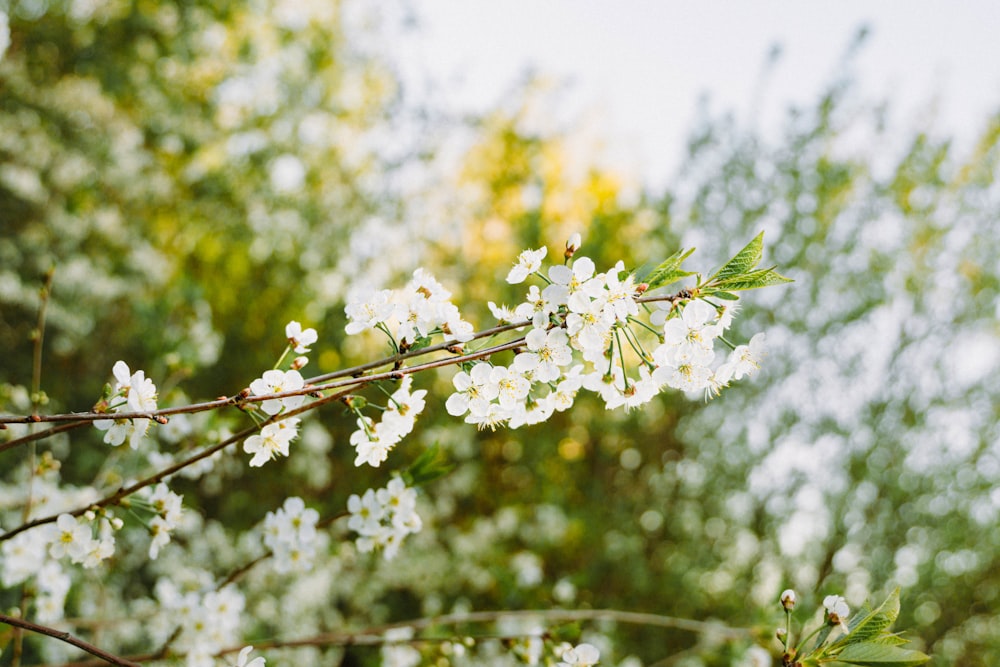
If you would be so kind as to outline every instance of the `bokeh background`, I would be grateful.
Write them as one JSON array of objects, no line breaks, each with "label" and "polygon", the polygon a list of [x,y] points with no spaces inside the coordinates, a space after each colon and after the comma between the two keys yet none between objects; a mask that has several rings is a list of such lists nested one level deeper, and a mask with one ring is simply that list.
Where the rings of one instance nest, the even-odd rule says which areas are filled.
[{"label": "bokeh background", "polygon": [[[734,94],[724,79],[699,103],[686,82],[642,70],[647,87],[667,91],[674,111],[651,130],[626,114],[627,94],[560,71],[525,71],[516,44],[539,42],[531,13],[506,19],[525,33],[502,41],[511,62],[491,71],[481,62],[498,47],[448,39],[489,29],[441,3],[135,1],[30,1],[1,4],[0,106],[0,410],[28,412],[32,343],[43,276],[54,268],[41,377],[50,412],[90,408],[118,358],[156,378],[162,406],[232,394],[270,367],[283,346],[283,325],[294,318],[320,331],[310,370],[332,371],[385,353],[381,340],[344,335],[343,299],[354,286],[396,287],[419,265],[431,269],[478,329],[492,325],[486,301],[515,303],[522,295],[501,280],[519,251],[544,245],[556,253],[574,231],[599,266],[647,267],[682,247],[698,247],[690,266],[708,271],[764,230],[766,258],[796,283],[747,295],[736,326],[738,339],[766,330],[770,351],[762,374],[707,403],[670,394],[628,415],[586,400],[541,427],[478,432],[444,413],[450,374],[417,379],[437,397],[389,464],[401,468],[436,441],[457,468],[422,491],[426,527],[394,562],[358,557],[334,534],[326,569],[304,588],[264,576],[248,579],[247,637],[293,636],[459,610],[614,607],[749,628],[773,652],[779,591],[792,586],[808,610],[830,593],[844,593],[853,607],[901,586],[903,609],[898,626],[939,665],[992,665],[1000,662],[1000,434],[998,426],[1000,228],[998,60],[979,50],[940,78],[905,85],[901,99],[863,66],[880,48],[878,25],[827,28],[838,47],[793,101],[768,83],[782,80],[781,32],[745,42],[736,58],[755,73]],[[202,531],[148,572],[126,554],[109,574],[80,573],[73,614],[81,618],[120,618],[142,606],[154,574],[169,574],[192,555],[221,573],[241,560],[237,535],[294,492],[328,515],[342,511],[348,495],[387,482],[390,471],[353,468],[352,417],[334,407],[312,417],[297,455],[253,472],[233,453],[197,479],[177,481]],[[645,627],[589,625],[583,636],[601,645],[605,664],[739,665],[751,640]],[[47,440],[67,483],[86,484],[135,473],[93,433]],[[157,435],[164,452],[193,451],[246,423],[221,413]],[[377,664],[378,649],[360,648],[275,652],[267,664]],[[978,4],[983,14],[936,37],[968,46],[996,14]],[[3,452],[4,502],[12,508],[23,459]],[[990,81],[968,105],[958,104],[970,69]],[[470,78],[491,80],[484,93],[454,75],[466,59]],[[787,58],[809,51],[786,27]],[[478,19],[491,26],[491,13],[519,11],[498,3]],[[574,15],[550,44],[573,38]],[[625,4],[637,26],[648,6]],[[623,38],[589,44],[598,56]],[[121,592],[83,606],[99,588]],[[139,631],[116,640],[139,651]],[[0,591],[5,608],[16,603],[16,591]]]}]

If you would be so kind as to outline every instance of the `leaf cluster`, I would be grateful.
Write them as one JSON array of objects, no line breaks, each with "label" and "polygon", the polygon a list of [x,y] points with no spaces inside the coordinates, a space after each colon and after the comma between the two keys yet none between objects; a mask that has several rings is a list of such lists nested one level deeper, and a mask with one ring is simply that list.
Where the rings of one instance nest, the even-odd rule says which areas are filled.
[{"label": "leaf cluster", "polygon": [[[760,233],[705,281],[699,274],[697,284],[692,291],[692,295],[703,296],[713,296],[726,300],[735,300],[739,298],[731,292],[749,290],[792,282],[792,280],[778,273],[774,266],[763,269],[755,269],[762,259],[763,249],[763,232]],[[680,249],[649,272],[643,279],[650,290],[669,285],[683,278],[697,274],[682,269],[681,265],[696,249]]]},{"label": "leaf cluster", "polygon": [[821,665],[854,665],[868,667],[909,667],[922,664],[930,660],[929,656],[917,650],[902,648],[908,642],[898,634],[889,631],[899,614],[900,608],[899,591],[898,587],[880,604],[873,608],[867,602],[847,623],[847,632],[831,643],[826,643],[836,626],[828,625],[819,632],[812,651],[791,664],[803,667],[817,667]]}]

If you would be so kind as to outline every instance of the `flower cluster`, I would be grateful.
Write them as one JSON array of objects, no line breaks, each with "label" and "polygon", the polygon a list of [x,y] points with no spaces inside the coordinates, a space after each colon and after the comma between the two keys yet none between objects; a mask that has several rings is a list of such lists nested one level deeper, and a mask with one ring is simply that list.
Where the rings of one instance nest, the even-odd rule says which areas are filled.
[{"label": "flower cluster", "polygon": [[171,491],[165,483],[159,483],[146,501],[155,514],[149,523],[149,529],[152,535],[149,551],[149,559],[156,559],[161,548],[171,541],[171,532],[179,523],[182,512],[182,496]]},{"label": "flower cluster", "polygon": [[[253,455],[249,463],[250,467],[259,467],[278,456],[288,456],[290,443],[298,434],[300,419],[290,417],[263,425],[260,433],[246,438],[243,447],[245,452]],[[308,357],[301,356],[293,360],[291,369],[284,371],[277,368],[265,371],[261,376],[250,383],[249,391],[253,396],[262,397],[301,390],[305,387],[305,381],[299,370],[308,363]],[[289,351],[299,354],[311,351],[307,347],[319,339],[316,330],[312,328],[303,329],[300,323],[293,320],[286,325],[285,330],[288,346],[276,365],[281,365]],[[304,394],[274,398],[267,398],[259,402],[259,409],[270,418],[285,411],[299,408],[305,400]],[[251,415],[260,423],[259,413],[250,410]]]},{"label": "flower cluster", "polygon": [[238,641],[240,622],[245,605],[245,597],[233,586],[226,586],[218,590],[198,591],[182,591],[172,580],[160,579],[155,587],[156,596],[163,610],[169,617],[171,621],[179,626],[176,643],[178,652],[186,654],[186,667],[216,667],[214,655]]},{"label": "flower cluster", "polygon": [[320,517],[316,509],[306,508],[304,501],[298,497],[288,497],[282,507],[273,512],[268,512],[265,518],[263,529],[263,542],[273,553],[276,572],[282,573],[294,571],[306,571],[311,569],[315,557],[317,540],[316,525]]},{"label": "flower cluster", "polygon": [[407,488],[401,477],[394,477],[386,487],[378,490],[368,489],[362,497],[352,493],[348,500],[348,508],[351,514],[348,527],[359,534],[356,543],[360,551],[369,552],[377,548],[382,549],[384,558],[389,560],[395,557],[404,538],[408,535],[421,531],[422,521],[416,510],[416,489]]},{"label": "flower cluster", "polygon": [[[88,512],[84,517],[77,517],[66,513],[59,515],[55,523],[47,526],[48,555],[56,560],[68,557],[72,563],[82,564],[86,568],[93,568],[112,555],[115,549],[114,539],[111,534],[113,527],[108,518],[102,518],[98,527],[98,536],[94,536],[93,513]],[[121,527],[121,520],[115,520],[115,525]]]},{"label": "flower cluster", "polygon": [[348,334],[356,334],[368,329],[376,328],[385,332],[402,348],[412,347],[417,341],[438,333],[444,334],[445,340],[464,342],[471,340],[473,335],[473,326],[462,319],[457,307],[450,301],[451,295],[426,269],[419,268],[413,274],[411,279],[402,290],[379,290],[369,289],[352,294],[347,303],[345,311],[350,321],[345,327]]},{"label": "flower cluster", "polygon": [[112,555],[115,549],[111,530],[121,528],[122,520],[111,518],[109,513],[103,516],[98,527],[98,537],[94,538],[93,520],[89,516],[80,521],[69,514],[60,514],[56,522],[42,530],[25,532],[4,543],[0,549],[3,565],[0,583],[5,587],[11,587],[34,577],[36,619],[45,624],[63,619],[65,601],[71,585],[70,577],[58,560],[68,556],[71,562],[91,568]]},{"label": "flower cluster", "polygon": [[668,317],[672,313],[660,310],[651,317],[653,324],[663,320],[663,333],[664,343],[654,350],[653,358],[657,365],[652,377],[656,382],[687,392],[709,391],[716,393],[732,380],[738,380],[755,372],[759,367],[759,362],[763,354],[764,333],[755,334],[748,345],[736,346],[730,353],[726,361],[713,370],[712,366],[715,359],[715,341],[721,337],[731,324],[735,310],[734,306],[716,308],[701,300],[689,302],[683,309],[679,317]]},{"label": "flower cluster", "polygon": [[[623,406],[629,409],[650,401],[664,386],[690,392],[701,391],[716,393],[734,379],[740,379],[756,370],[762,353],[763,337],[761,333],[747,345],[734,347],[727,361],[713,370],[715,342],[731,324],[734,307],[716,307],[701,299],[666,300],[650,317],[650,326],[641,321],[639,297],[645,289],[620,263],[600,274],[591,258],[578,257],[568,264],[550,267],[545,277],[541,272],[545,249],[523,251],[506,281],[517,284],[535,273],[545,279],[546,287],[530,286],[524,302],[511,309],[490,303],[491,310],[500,322],[530,321],[532,328],[524,338],[525,346],[506,367],[483,361],[468,365],[453,377],[454,392],[445,403],[448,412],[482,428],[504,425],[514,428],[547,420],[554,412],[569,409],[581,388],[600,394],[608,410]],[[655,333],[661,343],[651,352],[646,351],[639,336],[643,330]],[[630,377],[630,363],[639,367]]]},{"label": "flower cluster", "polygon": [[[157,389],[153,382],[147,378],[142,370],[131,373],[128,365],[120,360],[112,367],[116,383],[109,401],[103,401],[98,407],[100,411],[105,412],[109,410],[113,413],[128,412],[149,412],[157,409]],[[113,418],[94,421],[95,427],[106,432],[103,441],[117,447],[128,439],[130,447],[136,449],[149,428],[150,419],[146,418],[125,419]]]},{"label": "flower cluster", "polygon": [[379,422],[360,414],[360,408],[355,408],[359,413],[358,422],[358,430],[351,435],[350,442],[356,449],[355,465],[359,466],[365,463],[377,468],[386,459],[392,448],[413,430],[416,418],[424,410],[426,390],[411,391],[413,375],[406,375],[399,388],[389,396],[389,402],[382,414]]}]

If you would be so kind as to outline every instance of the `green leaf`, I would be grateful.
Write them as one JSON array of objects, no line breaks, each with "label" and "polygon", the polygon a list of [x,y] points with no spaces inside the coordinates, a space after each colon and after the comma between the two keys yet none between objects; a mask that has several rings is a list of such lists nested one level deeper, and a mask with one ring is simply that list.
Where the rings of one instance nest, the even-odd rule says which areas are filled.
[{"label": "green leaf", "polygon": [[779,274],[772,267],[767,269],[763,269],[746,273],[715,282],[713,286],[721,289],[733,291],[753,289],[792,282],[793,280]]},{"label": "green leaf", "polygon": [[408,346],[406,351],[416,351],[424,348],[429,346],[433,341],[432,336],[421,336]]},{"label": "green leaf", "polygon": [[579,621],[571,621],[549,629],[549,633],[553,641],[560,642],[578,643],[582,633],[582,628]]},{"label": "green leaf", "polygon": [[878,607],[871,609],[866,605],[849,620],[847,634],[835,643],[833,647],[874,640],[883,635],[897,618],[900,609],[899,590],[897,587]]},{"label": "green leaf", "polygon": [[439,444],[435,443],[419,455],[404,473],[404,479],[408,482],[408,486],[420,486],[449,473],[455,465],[447,461],[441,451]]},{"label": "green leaf", "polygon": [[890,634],[886,634],[873,638],[871,641],[875,643],[897,646],[903,645],[910,642],[906,639],[895,633]]},{"label": "green leaf", "polygon": [[710,278],[709,283],[723,280],[748,273],[759,263],[762,256],[763,246],[763,232],[761,232]]},{"label": "green leaf", "polygon": [[738,296],[730,292],[719,290],[706,290],[701,294],[704,296],[710,296],[718,298],[723,300],[734,301],[738,300],[740,298]]},{"label": "green leaf", "polygon": [[641,281],[648,285],[647,291],[652,290],[670,284],[675,281],[688,276],[693,275],[694,272],[685,271],[680,269],[682,262],[696,250],[692,248],[687,250],[682,249],[677,251],[663,262],[649,272]]},{"label": "green leaf", "polygon": [[835,658],[840,662],[853,665],[860,665],[872,667],[909,667],[922,664],[930,660],[929,656],[919,651],[906,649],[895,646],[871,642],[865,642],[847,645]]},{"label": "green leaf", "polygon": [[816,637],[815,642],[813,645],[813,652],[815,652],[828,638],[832,631],[833,627],[827,624],[820,630]]}]

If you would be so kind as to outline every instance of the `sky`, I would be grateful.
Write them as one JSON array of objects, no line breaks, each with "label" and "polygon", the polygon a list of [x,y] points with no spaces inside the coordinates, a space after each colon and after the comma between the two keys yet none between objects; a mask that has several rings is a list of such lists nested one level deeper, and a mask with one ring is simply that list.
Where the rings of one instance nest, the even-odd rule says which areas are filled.
[{"label": "sky", "polygon": [[[901,0],[819,2],[766,0],[681,2],[669,0],[413,0],[418,27],[399,45],[403,75],[410,90],[434,95],[435,103],[457,111],[481,111],[496,107],[529,69],[566,84],[557,115],[596,129],[606,145],[605,160],[651,185],[668,183],[683,154],[684,139],[695,122],[699,98],[707,94],[713,114],[731,110],[766,129],[778,125],[788,104],[810,105],[841,68],[848,46],[863,25],[871,29],[869,38],[851,62],[864,93],[891,101],[894,122],[914,128],[930,116],[936,129],[969,141],[982,127],[989,112],[1000,108],[1000,3],[984,0],[953,2]],[[777,44],[782,52],[766,79],[761,79],[769,54]]]}]

